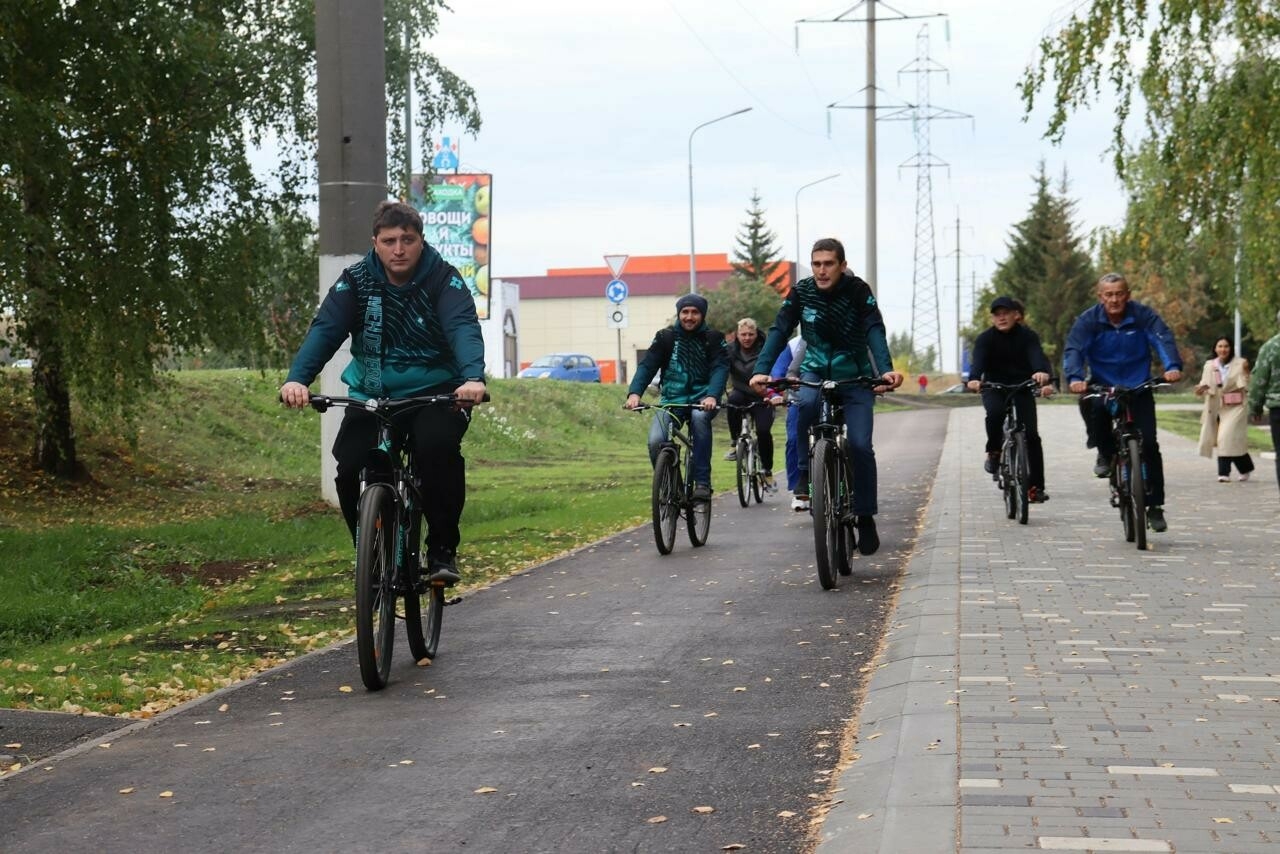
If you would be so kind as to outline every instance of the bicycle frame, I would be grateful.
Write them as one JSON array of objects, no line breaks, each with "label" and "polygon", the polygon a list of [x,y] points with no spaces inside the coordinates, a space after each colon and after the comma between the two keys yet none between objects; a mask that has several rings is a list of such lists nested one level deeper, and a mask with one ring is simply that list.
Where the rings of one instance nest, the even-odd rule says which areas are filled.
[{"label": "bicycle frame", "polygon": [[1025,425],[1018,414],[1016,398],[1019,393],[1030,390],[1033,395],[1038,395],[1038,383],[1031,378],[1019,383],[1007,384],[982,380],[979,391],[988,390],[1003,393],[1003,416],[1000,461],[995,477],[998,486],[1004,494],[1005,508],[1008,518],[1016,518],[1020,524],[1027,524],[1029,499],[1028,492],[1028,444]]},{"label": "bicycle frame", "polygon": [[1114,446],[1109,476],[1110,504],[1120,512],[1127,542],[1135,542],[1139,550],[1147,549],[1146,530],[1146,502],[1147,464],[1142,434],[1133,417],[1131,401],[1137,395],[1168,384],[1153,377],[1134,387],[1104,386],[1090,383],[1085,399],[1100,399],[1107,408],[1111,421],[1111,429]]}]

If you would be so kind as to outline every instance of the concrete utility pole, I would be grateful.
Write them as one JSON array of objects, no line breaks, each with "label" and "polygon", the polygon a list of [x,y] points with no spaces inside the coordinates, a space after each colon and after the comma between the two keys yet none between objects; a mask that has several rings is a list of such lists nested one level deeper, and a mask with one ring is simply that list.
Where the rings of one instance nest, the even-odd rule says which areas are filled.
[{"label": "concrete utility pole", "polygon": [[[316,19],[319,209],[319,296],[321,300],[345,267],[359,260],[371,246],[370,226],[374,207],[388,195],[386,138],[384,8],[383,0],[370,0],[357,4],[331,0],[316,0]],[[322,486],[327,500],[337,503],[333,480],[337,468],[329,451],[337,430],[336,419],[322,419],[321,442]],[[349,342],[339,352],[321,374],[321,392],[329,394],[343,393],[339,375],[349,358]]]},{"label": "concrete utility pole", "polygon": [[[877,18],[877,0],[861,0],[853,6],[831,19],[800,19],[795,23],[867,23],[867,35],[865,104],[866,140],[866,269],[859,272],[875,291],[878,287],[877,260],[877,180],[876,151],[876,20],[906,20],[946,16],[942,14],[908,15],[880,1],[891,14],[887,17]],[[865,6],[865,18],[848,17]],[[827,109],[849,109],[837,103],[829,104]],[[799,39],[797,26],[796,35],[796,48],[798,53]]]}]

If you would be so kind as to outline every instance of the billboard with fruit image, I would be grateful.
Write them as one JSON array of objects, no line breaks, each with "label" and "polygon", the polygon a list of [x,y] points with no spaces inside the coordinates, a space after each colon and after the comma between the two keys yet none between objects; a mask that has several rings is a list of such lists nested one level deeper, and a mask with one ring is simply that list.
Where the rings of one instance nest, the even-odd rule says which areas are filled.
[{"label": "billboard with fruit image", "polygon": [[459,271],[475,299],[478,315],[482,320],[489,316],[490,217],[492,176],[488,174],[436,174],[429,176],[415,175],[411,184],[410,202],[423,216],[426,242]]}]

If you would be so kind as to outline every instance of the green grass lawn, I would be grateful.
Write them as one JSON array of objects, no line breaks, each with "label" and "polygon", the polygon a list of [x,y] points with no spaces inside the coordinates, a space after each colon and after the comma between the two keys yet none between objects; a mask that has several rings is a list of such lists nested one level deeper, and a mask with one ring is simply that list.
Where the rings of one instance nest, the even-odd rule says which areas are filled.
[{"label": "green grass lawn", "polygon": [[[339,513],[319,499],[319,420],[341,414],[285,411],[274,400],[281,376],[242,371],[182,372],[141,411],[135,438],[78,423],[78,448],[91,477],[78,483],[60,481],[31,470],[30,373],[0,370],[0,706],[145,716],[350,634],[352,548]],[[478,408],[463,446],[468,462],[468,494],[460,559],[466,585],[482,584],[649,519],[650,470],[644,444],[649,417],[622,410],[623,390],[613,386],[513,380],[492,383],[493,403]],[[717,447],[716,480],[723,489],[732,485],[732,470]]]}]

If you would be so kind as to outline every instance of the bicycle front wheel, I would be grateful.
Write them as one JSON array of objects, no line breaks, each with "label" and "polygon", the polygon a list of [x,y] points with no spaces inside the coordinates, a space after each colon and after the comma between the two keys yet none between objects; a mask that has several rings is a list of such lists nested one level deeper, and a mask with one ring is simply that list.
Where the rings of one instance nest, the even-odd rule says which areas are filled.
[{"label": "bicycle front wheel", "polygon": [[360,496],[355,585],[357,650],[362,682],[369,691],[381,690],[387,683],[393,650],[395,621],[395,563],[397,528],[397,504],[394,491],[389,484],[372,484]]},{"label": "bicycle front wheel", "polygon": [[679,492],[680,488],[675,451],[670,448],[665,448],[659,452],[654,468],[652,490],[652,520],[656,546],[660,554],[667,555],[673,550],[676,526],[680,514],[679,501]]},{"label": "bicycle front wheel", "polygon": [[1015,446],[1011,436],[1007,436],[1002,449],[1001,458],[997,472],[997,478],[999,485],[1003,492],[1004,505],[1007,518],[1014,519],[1017,515],[1016,487],[1014,475],[1014,465]]},{"label": "bicycle front wheel", "polygon": [[1145,485],[1139,440],[1131,437],[1126,443],[1126,454],[1129,472],[1128,481],[1130,523],[1134,531],[1137,550],[1147,550],[1147,527],[1145,493]]},{"label": "bicycle front wheel", "polygon": [[1013,446],[1014,454],[1011,464],[1011,479],[1013,483],[1015,515],[1019,524],[1026,525],[1028,521],[1028,508],[1029,470],[1026,437],[1022,432],[1015,433]]},{"label": "bicycle front wheel", "polygon": [[816,566],[820,584],[824,590],[833,589],[837,583],[836,575],[839,562],[839,544],[841,535],[839,521],[839,477],[836,460],[837,449],[831,439],[822,438],[815,441],[810,459],[811,495],[811,510],[813,518]]},{"label": "bicycle front wheel", "polygon": [[744,509],[749,506],[752,474],[750,454],[750,445],[745,437],[739,437],[735,447],[737,486],[737,491],[740,504]]},{"label": "bicycle front wheel", "polygon": [[764,478],[761,471],[758,444],[753,441],[750,445],[750,479],[752,496],[757,504],[762,503],[763,499]]}]

